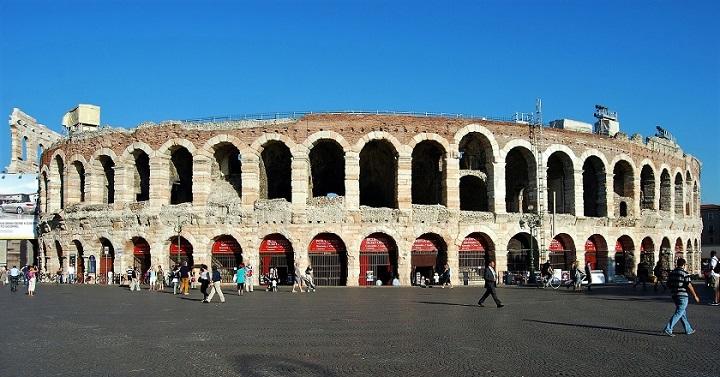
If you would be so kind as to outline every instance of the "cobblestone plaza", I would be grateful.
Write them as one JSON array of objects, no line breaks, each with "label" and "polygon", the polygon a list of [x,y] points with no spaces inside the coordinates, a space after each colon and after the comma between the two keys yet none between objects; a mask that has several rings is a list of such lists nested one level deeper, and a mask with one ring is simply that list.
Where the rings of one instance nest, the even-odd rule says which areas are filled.
[{"label": "cobblestone plaza", "polygon": [[717,376],[716,344],[720,329],[717,306],[690,305],[689,318],[698,333],[686,336],[678,325],[676,338],[662,337],[660,331],[674,309],[668,295],[624,286],[598,287],[590,294],[527,288],[500,288],[499,295],[507,306],[499,310],[490,304],[482,308],[475,305],[481,288],[326,288],[315,293],[293,294],[286,290],[276,293],[258,291],[239,298],[230,291],[226,303],[201,304],[198,290],[185,297],[146,291],[132,293],[116,286],[42,285],[33,299],[19,292],[12,295],[6,286],[0,292],[5,327],[0,342],[0,363],[3,376],[300,376],[311,375],[334,376],[409,376],[413,375],[538,376],[576,375],[591,376],[676,376]]}]

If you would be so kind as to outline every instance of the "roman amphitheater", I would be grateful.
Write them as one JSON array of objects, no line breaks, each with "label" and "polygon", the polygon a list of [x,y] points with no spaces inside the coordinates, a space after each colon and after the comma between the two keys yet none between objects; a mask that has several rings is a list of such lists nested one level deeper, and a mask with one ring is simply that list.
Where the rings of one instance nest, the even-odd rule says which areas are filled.
[{"label": "roman amphitheater", "polygon": [[[50,272],[74,262],[81,269],[119,272],[130,266],[167,265],[185,261],[222,267],[226,278],[240,262],[251,263],[261,274],[276,266],[284,277],[295,262],[312,263],[318,284],[356,286],[390,282],[396,277],[402,285],[411,285],[419,274],[429,277],[435,269],[448,263],[455,284],[480,284],[477,268],[495,259],[499,271],[520,274],[549,259],[556,268],[567,269],[571,261],[590,262],[610,280],[633,275],[639,260],[655,261],[685,255],[696,273],[699,268],[700,233],[700,162],[663,135],[645,138],[617,133],[611,135],[534,126],[524,121],[446,116],[352,113],[323,113],[255,120],[172,121],[142,124],[133,129],[102,127],[77,121],[62,138],[45,148],[39,164],[41,217],[39,225],[38,253]],[[15,146],[28,128],[14,127]]]}]

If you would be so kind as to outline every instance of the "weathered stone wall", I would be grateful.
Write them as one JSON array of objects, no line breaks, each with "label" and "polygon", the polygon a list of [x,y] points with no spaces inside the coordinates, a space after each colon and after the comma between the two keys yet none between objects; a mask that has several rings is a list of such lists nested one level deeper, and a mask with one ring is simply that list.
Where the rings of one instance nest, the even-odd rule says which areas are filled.
[{"label": "weathered stone wall", "polygon": [[[103,129],[60,141],[44,153],[41,171],[42,244],[50,267],[58,264],[56,240],[66,256],[73,251],[75,239],[84,245],[85,255],[101,251],[100,238],[109,240],[116,251],[122,251],[121,263],[114,263],[117,270],[132,263],[132,237],[142,237],[150,243],[153,264],[168,265],[170,240],[179,233],[194,245],[194,261],[209,264],[213,240],[222,235],[232,235],[242,247],[244,258],[258,266],[258,248],[264,237],[275,232],[283,235],[292,243],[297,260],[305,264],[309,242],[319,233],[336,233],[348,248],[348,285],[356,285],[360,274],[359,251],[363,238],[380,231],[392,237],[398,245],[401,284],[409,284],[413,240],[427,233],[437,234],[446,242],[450,269],[458,271],[458,249],[466,236],[477,231],[492,239],[499,270],[507,270],[507,245],[514,235],[528,230],[520,228],[520,214],[506,212],[505,158],[515,146],[532,150],[528,125],[468,119],[373,115],[329,114],[267,122],[145,124],[133,130]],[[648,236],[658,246],[667,237],[673,246],[678,238],[685,244],[697,244],[702,227],[699,215],[699,187],[700,163],[674,145],[665,146],[650,139],[649,145],[636,136],[630,139],[619,133],[615,138],[546,128],[541,174],[545,174],[550,154],[561,151],[572,164],[573,185],[565,190],[572,194],[572,213],[555,217],[554,235],[546,225],[543,230],[546,241],[561,233],[573,239],[579,261],[584,261],[583,246],[588,237],[599,234],[607,243],[612,261],[615,240],[627,234],[633,241],[635,254],[639,254],[641,241]],[[397,153],[397,208],[372,208],[360,205],[360,153],[366,142],[381,138],[391,144]],[[462,138],[473,131],[489,139],[491,162],[489,189],[490,212],[460,211],[459,182],[462,173],[459,164],[459,145]],[[445,150],[445,205],[413,205],[411,196],[413,147],[426,139],[436,142]],[[345,152],[345,195],[336,199],[313,198],[309,188],[310,170],[309,152],[317,141],[327,139],[337,142]],[[640,210],[640,171],[645,164],[654,171],[657,183],[663,169],[683,175],[683,196],[689,211],[661,213],[657,210]],[[291,151],[291,200],[262,198],[260,155],[268,141],[282,141]],[[584,217],[582,163],[592,155],[602,160],[606,181],[603,187],[609,217]],[[192,202],[170,206],[171,177],[170,154],[181,146],[193,155]],[[227,142],[239,149],[242,173],[241,196],[219,183],[214,167],[214,147]],[[133,154],[135,150],[143,150],[150,158],[150,193],[148,202],[134,203]],[[611,194],[614,186],[613,167],[622,160],[631,166],[632,196],[623,198]],[[115,203],[103,203],[103,175],[107,173],[98,162],[102,155],[114,161]],[[86,172],[84,201],[80,201],[71,167],[80,163]],[[629,202],[628,217],[619,217],[617,208],[620,198]],[[683,249],[693,261],[698,247]],[[655,185],[655,201],[660,197],[660,184]]]}]

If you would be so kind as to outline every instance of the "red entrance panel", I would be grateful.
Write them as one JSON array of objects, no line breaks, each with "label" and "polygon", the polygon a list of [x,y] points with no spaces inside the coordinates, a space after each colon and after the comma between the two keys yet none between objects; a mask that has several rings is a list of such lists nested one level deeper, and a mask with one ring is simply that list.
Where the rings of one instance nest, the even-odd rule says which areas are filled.
[{"label": "red entrance panel", "polygon": [[144,241],[139,241],[134,244],[133,250],[133,254],[136,255],[140,256],[148,254],[150,254],[150,247],[148,243]]},{"label": "red entrance panel", "polygon": [[391,247],[392,243],[389,238],[382,236],[369,236],[362,241],[360,248],[360,252],[389,252]]},{"label": "red entrance panel", "polygon": [[[372,271],[378,268],[375,263],[371,263],[372,255],[375,254],[389,254],[391,248],[394,249],[392,240],[387,236],[383,234],[367,236],[361,243],[360,248],[360,256],[359,260],[360,268],[359,285],[364,286],[372,283],[366,279],[366,271]],[[390,269],[390,265],[384,268]]]},{"label": "red entrance panel", "polygon": [[596,269],[597,263],[597,253],[596,246],[592,240],[588,239],[585,243],[585,264],[590,263],[592,269]]},{"label": "red entrance panel", "polygon": [[309,246],[309,253],[334,253],[345,252],[345,248],[344,244],[339,238],[319,236],[312,240]]},{"label": "red entrance panel", "polygon": [[[291,243],[283,236],[278,234],[265,237],[261,243],[259,248],[261,269],[261,273],[264,275],[269,274],[269,271],[272,266],[273,255],[278,256],[278,254],[292,254],[293,250]],[[287,259],[280,264],[285,264],[289,263]],[[283,266],[274,266],[278,268]]]},{"label": "red entrance panel", "polygon": [[563,252],[565,249],[561,242],[560,241],[556,239],[552,239],[552,240],[549,246],[549,250],[552,252]]},{"label": "red entrance panel", "polygon": [[466,237],[461,244],[459,251],[462,252],[479,252],[477,251],[484,252],[485,248],[480,240],[474,237]]},{"label": "red entrance panel", "polygon": [[189,243],[183,239],[181,239],[180,243],[178,246],[177,240],[174,242],[170,244],[170,254],[173,255],[191,255],[193,251],[193,246]]},{"label": "red entrance panel", "polygon": [[212,254],[240,254],[242,250],[240,246],[236,240],[232,239],[219,239],[213,243],[212,250]]},{"label": "red entrance panel", "polygon": [[414,241],[411,250],[411,264],[415,267],[431,267],[435,266],[439,249],[436,244],[436,243],[429,239],[425,238],[419,238]]}]

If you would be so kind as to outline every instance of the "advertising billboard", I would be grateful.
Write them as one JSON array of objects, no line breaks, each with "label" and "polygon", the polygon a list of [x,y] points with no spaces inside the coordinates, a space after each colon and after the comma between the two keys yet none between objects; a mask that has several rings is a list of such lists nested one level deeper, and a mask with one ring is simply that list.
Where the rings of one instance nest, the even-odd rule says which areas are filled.
[{"label": "advertising billboard", "polygon": [[36,231],[38,207],[38,174],[0,174],[0,239],[10,240],[29,239],[36,239]]}]

